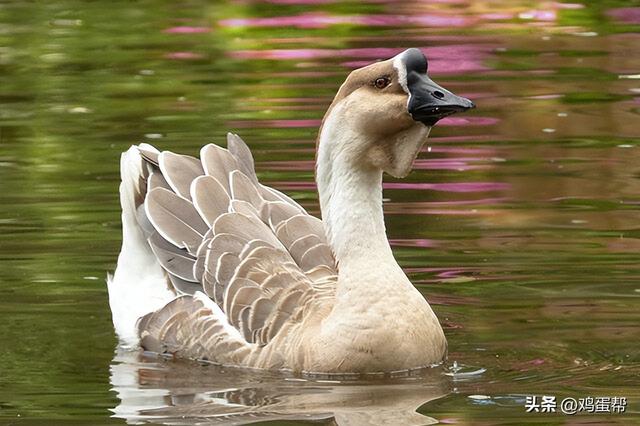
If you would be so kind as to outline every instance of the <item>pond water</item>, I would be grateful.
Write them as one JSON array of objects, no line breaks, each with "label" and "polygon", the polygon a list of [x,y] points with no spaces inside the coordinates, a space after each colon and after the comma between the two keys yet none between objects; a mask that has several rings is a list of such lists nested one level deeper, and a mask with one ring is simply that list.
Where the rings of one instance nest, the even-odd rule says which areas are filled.
[{"label": "pond water", "polygon": [[[0,0],[0,424],[122,424],[127,421],[181,424],[267,422],[294,424],[304,421],[346,425],[375,424],[632,424],[640,422],[640,4],[636,1],[391,1],[286,0],[205,2],[201,1],[24,2]],[[310,212],[319,213],[312,171],[318,122],[349,70],[393,55],[406,47],[420,47],[428,54],[432,77],[442,85],[477,102],[477,110],[441,121],[416,163],[416,169],[406,180],[385,179],[387,229],[396,257],[433,306],[449,340],[449,361],[446,367],[389,379],[340,379],[288,377],[163,360],[116,350],[104,277],[114,269],[120,245],[119,154],[131,144],[146,141],[163,148],[194,155],[205,142],[223,143],[227,130],[239,133],[253,150],[261,180],[296,197]],[[526,395],[565,397],[627,397],[626,414],[526,413]]]}]

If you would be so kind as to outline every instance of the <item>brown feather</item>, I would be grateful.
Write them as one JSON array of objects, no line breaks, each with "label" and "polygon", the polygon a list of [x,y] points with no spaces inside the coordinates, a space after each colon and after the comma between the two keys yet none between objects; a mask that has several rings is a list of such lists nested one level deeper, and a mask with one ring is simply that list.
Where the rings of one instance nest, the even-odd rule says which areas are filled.
[{"label": "brown feather", "polygon": [[229,175],[232,171],[237,169],[238,165],[234,157],[225,149],[213,144],[208,144],[201,149],[200,153],[200,157],[205,173],[217,179],[225,189],[229,189]]},{"label": "brown feather", "polygon": [[186,199],[191,200],[190,190],[192,181],[199,176],[203,175],[204,173],[201,163],[198,159],[185,155],[175,154],[169,151],[164,151],[158,156],[160,170],[162,171],[163,176],[175,192]]},{"label": "brown feather", "polygon": [[303,271],[310,270],[317,266],[324,265],[330,268],[335,268],[335,264],[333,255],[328,245],[324,243],[320,243],[308,249],[303,255],[299,264],[299,265]]},{"label": "brown feather", "polygon": [[249,148],[243,140],[237,134],[227,133],[227,143],[228,151],[233,155],[236,160],[238,165],[238,169],[242,171],[254,184],[258,184],[258,180],[255,171],[254,160]]},{"label": "brown feather", "polygon": [[167,271],[185,280],[193,282],[197,281],[193,273],[196,259],[185,250],[177,247],[165,240],[158,232],[154,232],[148,239],[151,248],[161,266]]},{"label": "brown feather", "polygon": [[259,220],[262,220],[260,214],[253,205],[245,201],[241,200],[234,199],[231,201],[230,210],[228,211],[239,213],[250,217],[254,217]]},{"label": "brown feather", "polygon": [[167,240],[178,247],[185,248],[191,253],[195,254],[208,227],[190,202],[163,188],[156,188],[148,194],[145,203],[147,215],[158,232]]},{"label": "brown feather", "polygon": [[191,184],[190,191],[193,202],[196,209],[200,214],[204,221],[211,227],[216,219],[221,215],[228,212],[230,200],[229,195],[223,186],[216,178],[207,175],[197,177]]},{"label": "brown feather", "polygon": [[275,247],[282,247],[280,242],[269,228],[269,227],[262,222],[245,215],[238,213],[228,213],[220,216],[214,224],[214,231],[216,234],[221,233],[227,233],[235,235],[247,240],[259,239],[264,241]]},{"label": "brown feather", "polygon": [[238,170],[234,170],[230,175],[230,185],[232,197],[233,199],[245,201],[252,205],[256,210],[260,210],[264,200],[258,191],[255,185],[245,174]]}]

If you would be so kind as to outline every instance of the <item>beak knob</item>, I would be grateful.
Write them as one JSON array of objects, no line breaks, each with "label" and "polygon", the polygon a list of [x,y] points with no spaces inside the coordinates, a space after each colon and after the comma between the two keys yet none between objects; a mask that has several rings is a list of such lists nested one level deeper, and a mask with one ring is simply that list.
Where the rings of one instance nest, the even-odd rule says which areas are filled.
[{"label": "beak knob", "polygon": [[428,65],[427,60],[423,53],[418,49],[409,49],[404,53],[403,58],[406,69],[406,80],[410,98],[408,104],[408,111],[414,120],[419,121],[429,126],[433,126],[438,121],[447,116],[470,109],[475,108],[475,104],[470,100],[466,98],[458,96],[439,85],[429,78],[427,73]]}]

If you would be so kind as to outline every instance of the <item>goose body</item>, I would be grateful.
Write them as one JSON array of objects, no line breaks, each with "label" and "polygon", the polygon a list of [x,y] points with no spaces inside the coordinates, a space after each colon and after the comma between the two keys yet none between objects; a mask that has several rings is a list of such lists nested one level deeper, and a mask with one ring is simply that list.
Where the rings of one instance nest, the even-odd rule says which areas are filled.
[{"label": "goose body", "polygon": [[123,244],[114,276],[107,280],[115,330],[123,344],[192,359],[204,359],[224,365],[321,373],[387,372],[428,366],[441,362],[446,355],[447,345],[444,333],[429,304],[413,286],[395,260],[385,233],[382,205],[382,172],[402,178],[407,175],[433,124],[446,115],[473,107],[473,103],[442,88],[427,78],[427,60],[418,49],[410,49],[393,58],[352,72],[340,89],[324,118],[318,137],[316,178],[323,220],[313,217],[287,195],[259,183],[249,148],[237,135],[228,134],[227,149],[211,144],[203,147],[198,158],[160,151],[147,144],[132,147],[122,155],[120,193],[123,212]]}]

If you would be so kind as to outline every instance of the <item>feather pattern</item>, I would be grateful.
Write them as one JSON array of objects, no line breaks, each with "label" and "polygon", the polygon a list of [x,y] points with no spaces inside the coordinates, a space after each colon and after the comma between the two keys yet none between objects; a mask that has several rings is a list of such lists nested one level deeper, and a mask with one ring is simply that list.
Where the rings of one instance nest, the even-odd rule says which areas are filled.
[{"label": "feather pattern", "polygon": [[321,221],[307,214],[301,206],[289,197],[258,182],[250,150],[237,135],[228,135],[228,150],[212,144],[202,147],[199,159],[166,151],[158,153],[150,147],[140,153],[152,169],[148,179],[144,210],[152,227],[148,242],[159,263],[167,273],[169,283],[179,296],[161,309],[141,319],[138,324],[142,345],[149,350],[180,354],[184,356],[226,359],[221,350],[246,354],[264,347],[284,328],[299,321],[298,312],[319,295],[326,297],[327,282],[335,282],[337,272],[331,251],[327,245]]},{"label": "feather pattern", "polygon": [[251,351],[251,346],[242,337],[238,331],[229,325],[223,312],[204,295],[198,292],[194,295],[184,295],[176,298],[159,310],[146,315],[138,321],[138,329],[141,339],[141,344],[145,349],[159,353],[168,353],[187,358],[204,359],[224,364],[242,364]]}]

